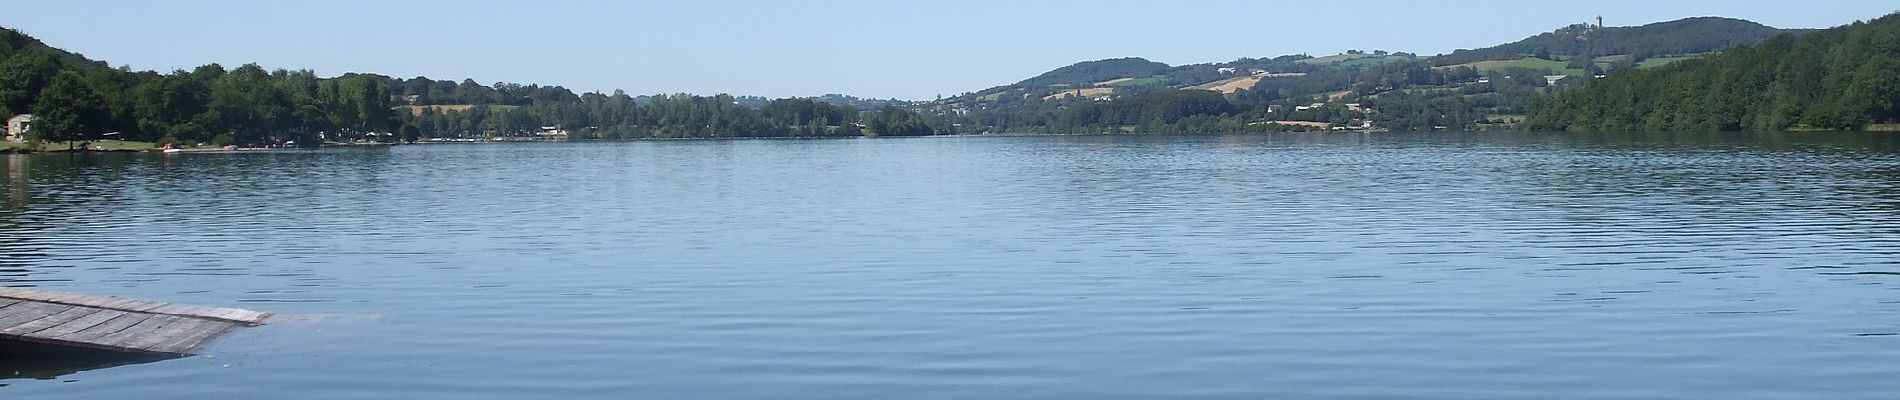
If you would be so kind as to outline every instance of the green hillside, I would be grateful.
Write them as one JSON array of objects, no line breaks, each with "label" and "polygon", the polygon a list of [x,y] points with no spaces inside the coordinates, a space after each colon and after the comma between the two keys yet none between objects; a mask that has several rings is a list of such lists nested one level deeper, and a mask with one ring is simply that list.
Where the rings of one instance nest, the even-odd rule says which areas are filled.
[{"label": "green hillside", "polygon": [[[932,102],[919,108],[977,131],[1040,130],[1050,132],[1109,132],[1150,129],[1181,130],[1180,124],[1223,131],[1273,130],[1290,126],[1365,129],[1428,130],[1518,129],[1535,102],[1589,84],[1597,76],[1615,77],[1641,70],[1666,68],[1727,49],[1808,31],[1779,29],[1739,19],[1700,17],[1628,27],[1569,26],[1506,44],[1427,57],[1398,52],[1356,50],[1320,57],[1292,55],[1170,67],[1138,58],[1091,61],[1062,68],[1019,82]],[[1166,92],[1193,89],[1210,90],[1222,94],[1230,107],[1189,107],[1183,112],[1133,114],[1135,109],[1101,103],[1173,104],[1182,98]],[[1193,115],[1219,109],[1222,115]]]},{"label": "green hillside", "polygon": [[1549,60],[1616,55],[1631,55],[1636,63],[1657,56],[1706,53],[1756,43],[1784,33],[1799,33],[1805,31],[1779,29],[1746,20],[1712,17],[1697,17],[1630,27],[1602,27],[1580,24],[1537,35],[1515,42],[1481,49],[1459,50],[1434,58],[1435,65],[1445,66],[1489,60],[1509,60],[1524,57],[1535,57]]},{"label": "green hillside", "polygon": [[1799,37],[1781,36],[1753,46],[1730,50],[1700,59],[1675,62],[1666,66],[1615,75],[1536,107],[1529,120],[1532,128],[1546,130],[1727,130],[1860,129],[1868,125],[1900,121],[1900,57],[1900,13],[1865,22],[1806,34]]}]

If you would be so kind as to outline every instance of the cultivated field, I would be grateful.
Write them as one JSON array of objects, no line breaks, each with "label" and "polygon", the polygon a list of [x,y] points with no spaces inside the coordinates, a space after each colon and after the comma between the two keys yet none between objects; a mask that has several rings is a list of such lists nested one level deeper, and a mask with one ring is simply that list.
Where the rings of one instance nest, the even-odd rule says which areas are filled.
[{"label": "cultivated field", "polygon": [[1092,88],[1065,90],[1061,92],[1044,97],[1043,100],[1053,100],[1060,99],[1072,96],[1081,96],[1085,98],[1091,98],[1109,95],[1114,92],[1114,88],[1108,87],[1096,87]]},{"label": "cultivated field", "polygon": [[1261,77],[1253,76],[1246,76],[1226,79],[1190,87],[1190,89],[1210,90],[1230,94],[1234,93],[1241,89],[1250,89],[1261,80]]},{"label": "cultivated field", "polygon": [[[461,105],[433,105],[411,106],[404,106],[411,115],[421,115],[424,109],[433,108],[437,113],[456,112],[466,111],[478,105],[471,105],[463,104]],[[507,110],[519,107],[511,105],[490,105],[492,111],[498,111]]]}]

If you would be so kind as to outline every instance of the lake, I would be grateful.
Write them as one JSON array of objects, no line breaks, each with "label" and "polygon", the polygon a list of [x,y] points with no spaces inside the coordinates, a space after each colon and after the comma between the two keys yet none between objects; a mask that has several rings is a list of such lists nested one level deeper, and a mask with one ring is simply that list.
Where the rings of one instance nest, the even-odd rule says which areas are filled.
[{"label": "lake", "polygon": [[[193,357],[0,380],[0,397],[30,399],[692,398],[705,399],[1098,399],[1102,398],[1509,399],[1537,398],[1891,399],[1900,389],[1900,190],[1900,135],[1847,133],[1459,134],[1392,133],[1223,136],[1096,136],[429,145],[266,153],[6,155],[0,230],[0,285],[273,311],[270,325],[231,332]],[[0,363],[13,370],[43,368],[63,360],[17,356]]]}]

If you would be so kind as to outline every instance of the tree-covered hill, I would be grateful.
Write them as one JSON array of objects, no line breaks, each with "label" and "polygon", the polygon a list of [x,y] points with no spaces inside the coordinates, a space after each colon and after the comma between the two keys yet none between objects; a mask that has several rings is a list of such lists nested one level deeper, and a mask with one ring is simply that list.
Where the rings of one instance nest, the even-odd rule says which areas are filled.
[{"label": "tree-covered hill", "polygon": [[[936,101],[919,109],[951,119],[971,132],[1026,130],[1050,132],[1182,131],[1182,123],[1226,131],[1294,129],[1368,129],[1422,130],[1518,129],[1533,101],[1586,84],[1598,77],[1657,67],[1803,30],[1786,30],[1731,18],[1700,17],[1629,27],[1570,26],[1508,44],[1429,57],[1399,52],[1349,50],[1342,54],[1314,58],[1304,54],[1169,67],[1134,57],[1079,63],[1018,82]],[[1098,104],[1112,102],[1168,104],[1181,98],[1206,99],[1205,94],[1181,95],[1163,92],[1209,88],[1221,94],[1227,106],[1183,108],[1187,114],[1153,113],[1152,108]]]},{"label": "tree-covered hill", "polygon": [[1563,94],[1535,108],[1528,121],[1533,129],[1547,130],[1727,130],[1856,129],[1870,124],[1900,122],[1900,13],[1871,21],[1794,36],[1783,35],[1753,46],[1734,49],[1710,57],[1608,77],[1579,90]]},{"label": "tree-covered hill", "polygon": [[1697,17],[1630,27],[1601,27],[1585,24],[1573,25],[1511,43],[1479,49],[1461,50],[1435,57],[1432,62],[1440,66],[1453,65],[1490,60],[1507,60],[1529,57],[1556,60],[1579,58],[1590,59],[1603,56],[1628,55],[1637,63],[1654,56],[1708,53],[1759,42],[1783,33],[1798,33],[1804,30],[1784,30],[1745,20],[1715,17]]},{"label": "tree-covered hill", "polygon": [[264,144],[365,140],[392,141],[398,138],[523,136],[559,132],[571,138],[674,138],[895,135],[900,136],[954,133],[954,127],[942,119],[897,108],[888,101],[874,111],[812,99],[767,99],[758,97],[665,95],[634,97],[621,93],[575,93],[563,87],[500,82],[488,86],[469,79],[394,78],[382,75],[354,73],[324,78],[309,70],[268,69],[252,63],[230,69],[214,64],[165,73],[117,68],[49,45],[16,30],[0,28],[0,117],[26,113],[35,115],[28,139],[68,143],[105,138],[175,143]]},{"label": "tree-covered hill", "polygon": [[1052,70],[1017,83],[1018,86],[1035,86],[1092,84],[1122,77],[1137,77],[1154,75],[1172,68],[1167,64],[1139,58],[1130,57],[1081,62]]}]

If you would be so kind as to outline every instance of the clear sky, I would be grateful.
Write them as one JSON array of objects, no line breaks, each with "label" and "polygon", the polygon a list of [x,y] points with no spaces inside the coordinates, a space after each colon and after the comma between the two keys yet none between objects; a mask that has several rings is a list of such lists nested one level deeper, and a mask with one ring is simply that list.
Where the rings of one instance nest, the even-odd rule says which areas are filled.
[{"label": "clear sky", "polygon": [[908,1],[895,0],[671,1],[552,0],[542,1],[416,1],[0,0],[0,25],[21,30],[53,45],[120,65],[165,71],[218,62],[230,67],[254,61],[268,68],[312,69],[325,76],[368,71],[392,76],[562,85],[579,92],[624,89],[631,93],[731,93],[778,97],[845,93],[864,97],[924,99],[1006,84],[1079,61],[1134,55],[1175,65],[1302,53],[1327,56],[1348,49],[1406,51],[1426,55],[1501,44],[1603,15],[1611,26],[1636,25],[1696,16],[1723,16],[1747,19],[1779,27],[1826,28],[1900,11],[1900,4],[1889,0],[1789,1],[1731,0],[1714,1],[1614,0],[1588,1],[1097,1],[1015,0]]}]

